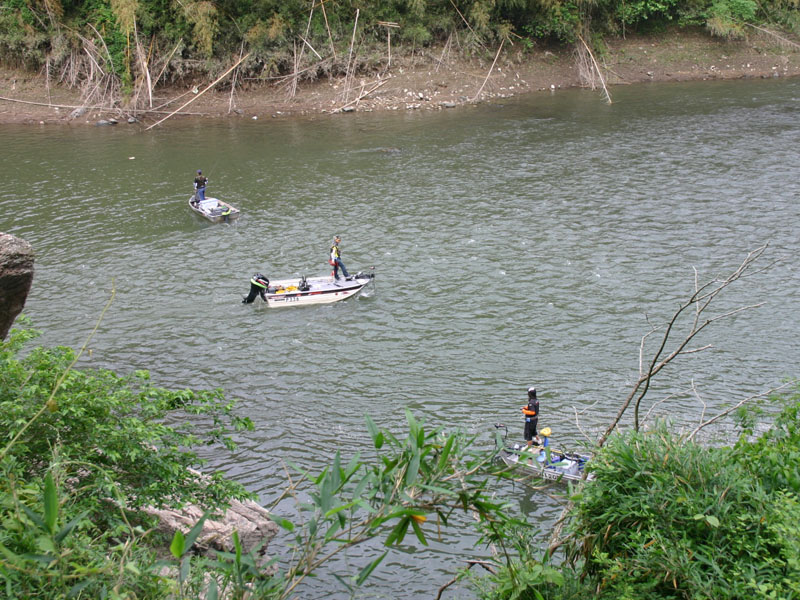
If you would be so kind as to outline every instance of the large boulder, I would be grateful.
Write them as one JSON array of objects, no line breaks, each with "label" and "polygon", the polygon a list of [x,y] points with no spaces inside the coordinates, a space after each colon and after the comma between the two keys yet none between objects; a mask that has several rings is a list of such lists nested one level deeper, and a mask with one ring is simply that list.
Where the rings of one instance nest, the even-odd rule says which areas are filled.
[{"label": "large boulder", "polygon": [[34,271],[34,252],[32,246],[27,242],[10,234],[0,233],[0,339],[5,339],[14,321],[23,308],[32,283]]}]

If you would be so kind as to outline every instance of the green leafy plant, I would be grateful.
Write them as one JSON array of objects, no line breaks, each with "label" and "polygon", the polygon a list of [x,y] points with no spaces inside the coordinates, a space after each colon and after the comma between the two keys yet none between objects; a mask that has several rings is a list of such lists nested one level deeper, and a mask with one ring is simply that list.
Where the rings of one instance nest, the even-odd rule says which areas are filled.
[{"label": "green leafy plant", "polygon": [[[34,349],[20,360],[17,355],[26,343],[35,337],[35,332],[14,330],[7,341],[0,343],[0,429],[4,434],[0,455],[0,582],[9,597],[61,598],[83,594],[92,597],[123,597],[127,594],[156,599],[171,591],[148,566],[154,563],[153,551],[145,541],[149,533],[138,525],[146,521],[134,508],[146,504],[165,506],[190,501],[211,507],[224,505],[231,497],[249,497],[242,487],[216,475],[207,480],[199,478],[187,468],[201,464],[190,448],[204,442],[230,445],[227,427],[250,428],[249,421],[237,419],[219,393],[174,392],[150,386],[145,372],[123,378],[106,371],[85,372],[72,370],[78,355],[66,348]],[[165,416],[202,414],[214,422],[206,437],[163,425]]]},{"label": "green leafy plant", "polygon": [[576,504],[572,529],[571,556],[581,559],[583,575],[596,585],[600,598],[653,598],[702,597],[731,600],[746,597],[766,585],[780,597],[790,597],[800,572],[800,553],[795,545],[789,550],[783,536],[796,540],[800,532],[797,496],[784,489],[775,494],[762,484],[762,478],[771,479],[767,465],[760,474],[748,470],[739,453],[727,448],[705,448],[672,435],[668,426],[662,424],[651,431],[613,436],[591,464],[596,479],[585,487]]}]

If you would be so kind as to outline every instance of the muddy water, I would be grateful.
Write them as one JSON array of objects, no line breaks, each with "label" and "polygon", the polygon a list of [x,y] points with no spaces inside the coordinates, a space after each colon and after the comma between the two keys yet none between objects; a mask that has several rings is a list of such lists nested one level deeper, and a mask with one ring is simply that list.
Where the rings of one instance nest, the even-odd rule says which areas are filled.
[{"label": "muddy water", "polygon": [[[543,419],[559,439],[577,443],[607,424],[637,373],[639,339],[691,293],[696,270],[701,281],[734,269],[752,249],[769,242],[768,260],[781,263],[730,290],[719,311],[763,301],[765,305],[712,328],[697,344],[714,348],[679,361],[650,393],[652,403],[675,394],[656,409],[681,427],[697,421],[704,407],[691,390],[692,382],[710,411],[796,375],[800,355],[798,250],[800,135],[800,80],[630,86],[615,89],[615,104],[608,106],[597,93],[573,91],[435,113],[354,114],[292,120],[172,122],[146,134],[134,128],[3,128],[0,149],[4,173],[0,229],[26,238],[37,249],[36,278],[26,311],[43,334],[42,343],[81,346],[114,288],[117,295],[92,344],[87,366],[150,370],[154,381],[169,387],[222,388],[257,425],[232,456],[214,448],[205,456],[271,504],[285,486],[284,461],[315,468],[321,454],[370,452],[363,414],[398,433],[407,407],[427,423],[476,432],[488,440],[495,422],[505,422],[520,436],[519,408],[530,384],[541,392]],[[343,259],[351,271],[376,266],[376,286],[370,293],[337,305],[279,310],[239,303],[257,269],[271,277],[325,274],[327,249],[334,233],[342,236]],[[361,595],[371,598],[432,597],[466,557],[486,557],[465,525],[425,549],[410,545],[391,553]],[[243,210],[237,224],[215,226],[198,219],[186,206],[194,171],[201,167],[210,178],[209,191]],[[546,531],[558,505],[520,488],[497,489]],[[327,570],[300,596],[344,598],[348,595]],[[356,571],[374,554],[362,547],[335,565],[337,572]],[[469,596],[463,588],[449,597]]]}]

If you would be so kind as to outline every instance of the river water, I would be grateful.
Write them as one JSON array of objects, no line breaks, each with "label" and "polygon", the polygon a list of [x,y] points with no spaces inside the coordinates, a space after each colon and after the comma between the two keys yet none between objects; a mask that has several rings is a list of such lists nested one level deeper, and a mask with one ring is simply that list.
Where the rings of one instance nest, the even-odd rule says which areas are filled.
[{"label": "river water", "polygon": [[[28,240],[36,250],[36,277],[25,311],[43,333],[41,343],[81,346],[114,288],[117,294],[82,364],[124,372],[148,368],[155,382],[168,387],[222,388],[256,424],[233,455],[211,448],[203,456],[251,489],[269,507],[286,486],[284,462],[320,469],[319,455],[370,453],[364,414],[396,433],[403,432],[405,408],[430,425],[464,429],[489,438],[495,422],[504,422],[521,438],[520,408],[530,384],[539,387],[543,418],[559,441],[576,445],[608,424],[637,375],[640,338],[691,294],[696,268],[700,282],[734,270],[751,250],[769,243],[763,264],[778,263],[728,290],[715,313],[763,301],[765,305],[714,325],[697,342],[714,348],[686,357],[664,372],[649,396],[659,413],[683,428],[697,422],[705,402],[711,412],[799,374],[798,227],[800,220],[800,80],[617,86],[610,106],[595,92],[572,90],[447,111],[351,114],[286,120],[172,121],[148,133],[124,124],[115,128],[3,127],[0,147],[3,169],[0,229]],[[376,267],[375,289],[341,304],[281,310],[239,303],[253,271],[275,278],[327,273],[326,253],[333,235],[341,234],[343,258],[350,271]],[[467,526],[454,528],[427,550],[410,545],[391,553],[363,592],[364,598],[433,597],[464,559],[487,556]],[[208,194],[232,202],[244,215],[233,225],[209,225],[190,212],[186,203],[198,167],[211,179]],[[518,487],[500,487],[497,491],[546,529],[559,508],[553,500]],[[348,597],[326,569],[300,597]],[[336,564],[337,571],[360,568],[375,549],[365,547]],[[469,597],[468,591],[451,589],[444,597]],[[276,510],[291,517],[291,507],[281,502]]]}]

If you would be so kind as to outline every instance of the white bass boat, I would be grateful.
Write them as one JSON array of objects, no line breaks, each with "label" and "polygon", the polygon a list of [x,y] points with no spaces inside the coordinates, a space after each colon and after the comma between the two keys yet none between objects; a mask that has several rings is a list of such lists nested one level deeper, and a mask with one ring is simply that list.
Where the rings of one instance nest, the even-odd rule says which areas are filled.
[{"label": "white bass boat", "polygon": [[330,276],[306,278],[304,275],[299,278],[270,281],[266,294],[267,302],[269,307],[282,307],[332,303],[346,299],[356,295],[375,278],[374,272],[367,273],[359,272],[355,275],[337,280]]}]

